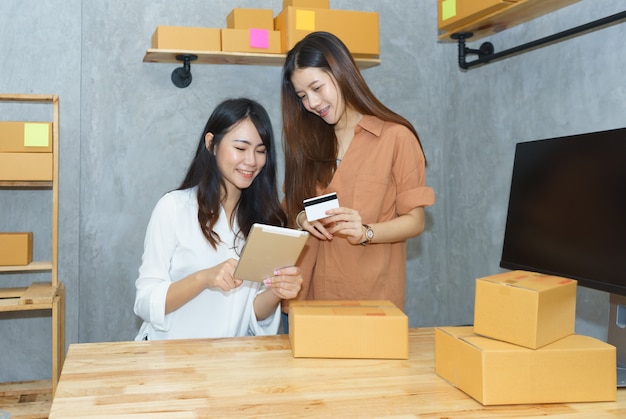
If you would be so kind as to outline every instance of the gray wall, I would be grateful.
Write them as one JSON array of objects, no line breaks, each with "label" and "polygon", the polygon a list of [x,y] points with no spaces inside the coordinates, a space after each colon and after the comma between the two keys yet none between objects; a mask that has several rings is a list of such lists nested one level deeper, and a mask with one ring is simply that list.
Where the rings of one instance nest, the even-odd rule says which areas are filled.
[{"label": "gray wall", "polygon": [[[260,7],[254,0],[148,0],[95,2],[78,0],[5,0],[0,3],[0,91],[6,93],[57,93],[61,99],[60,277],[67,287],[66,343],[128,340],[134,338],[139,322],[133,313],[134,283],[141,257],[144,231],[154,203],[165,192],[179,185],[206,119],[215,105],[225,97],[248,96],[261,101],[269,110],[276,133],[280,134],[279,67],[192,65],[193,83],[187,89],[177,89],[168,79],[176,64],[142,63],[156,25],[224,27],[226,14],[234,7]],[[621,71],[626,65],[623,42],[626,26],[618,25],[469,71],[458,69],[456,45],[437,42],[437,12],[435,0],[331,0],[332,8],[379,11],[382,64],[363,73],[381,100],[416,124],[429,160],[428,181],[436,190],[438,203],[427,211],[428,229],[421,237],[409,241],[407,313],[412,327],[472,323],[474,278],[497,273],[515,142],[626,126],[626,95]],[[44,378],[50,375],[49,318],[2,316],[0,322],[0,381]],[[579,3],[489,38],[499,51],[622,11],[623,0],[584,0]],[[578,296],[577,332],[605,338],[608,294],[580,288]],[[32,220],[15,211],[43,197],[1,192],[0,212],[12,215],[0,218],[0,230],[31,227]],[[24,282],[21,275],[3,275],[2,286]],[[263,4],[278,13],[283,1],[270,0]],[[36,243],[35,254],[50,252],[45,243]],[[2,107],[3,116],[18,113],[13,107]],[[45,231],[45,222],[32,228]],[[468,44],[477,48],[483,40]]]}]

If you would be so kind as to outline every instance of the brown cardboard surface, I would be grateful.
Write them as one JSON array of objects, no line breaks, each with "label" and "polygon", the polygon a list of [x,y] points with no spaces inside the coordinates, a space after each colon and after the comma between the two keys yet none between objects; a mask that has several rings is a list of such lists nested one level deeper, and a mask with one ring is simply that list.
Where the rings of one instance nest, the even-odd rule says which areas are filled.
[{"label": "brown cardboard surface", "polygon": [[0,180],[5,181],[51,181],[53,172],[53,153],[0,153]]},{"label": "brown cardboard surface", "polygon": [[33,232],[16,232],[14,233],[0,233],[0,266],[27,265],[32,261]]},{"label": "brown cardboard surface", "polygon": [[227,28],[232,29],[265,29],[270,31],[274,31],[273,22],[273,9],[267,9],[239,8],[234,8],[227,16],[226,20]]},{"label": "brown cardboard surface", "polygon": [[279,54],[281,50],[281,43],[280,32],[263,30],[265,32],[258,32],[257,35],[262,37],[267,36],[267,48],[258,47],[252,46],[253,42],[254,36],[252,31],[257,31],[257,29],[230,29],[226,28],[221,30],[222,31],[221,40],[221,50],[227,52],[246,52]]},{"label": "brown cardboard surface", "polygon": [[577,280],[518,270],[476,279],[474,314],[474,331],[478,334],[534,349],[550,343],[574,333],[575,319]]},{"label": "brown cardboard surface", "polygon": [[276,30],[281,32],[281,38],[282,52],[287,52],[300,40],[308,34],[315,31],[326,31],[334,34],[344,42],[353,56],[363,58],[378,57],[380,53],[379,26],[378,13],[372,12],[325,9],[286,7],[274,18],[274,26]]},{"label": "brown cardboard surface", "polygon": [[389,301],[291,301],[289,307],[289,336],[293,357],[408,359],[408,317]]},{"label": "brown cardboard surface", "polygon": [[496,11],[501,10],[517,2],[517,0],[438,0],[438,29],[444,31],[448,30],[454,27],[463,25],[478,19]]},{"label": "brown cardboard surface", "polygon": [[219,28],[181,27],[183,26],[157,26],[152,36],[152,48],[156,49],[175,50],[206,51],[219,51],[221,43],[220,38],[221,32]]},{"label": "brown cardboard surface", "polygon": [[472,327],[437,327],[435,331],[435,371],[439,376],[485,405],[611,401],[616,401],[616,364],[615,347],[591,337],[579,335],[571,335],[535,350],[473,334]]},{"label": "brown cardboard surface", "polygon": [[52,123],[46,122],[1,121],[0,122],[0,152],[19,152],[23,153],[32,152],[52,152]]},{"label": "brown cardboard surface", "polygon": [[297,7],[310,8],[329,9],[330,7],[330,0],[283,0],[283,9],[290,6]]}]

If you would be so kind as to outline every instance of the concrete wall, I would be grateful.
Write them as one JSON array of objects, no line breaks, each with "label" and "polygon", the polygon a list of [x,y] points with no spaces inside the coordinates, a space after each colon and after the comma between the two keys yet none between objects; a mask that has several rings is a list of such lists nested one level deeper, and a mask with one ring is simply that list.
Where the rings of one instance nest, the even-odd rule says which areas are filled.
[{"label": "concrete wall", "polygon": [[[6,0],[0,3],[0,93],[58,93],[61,102],[60,277],[67,287],[66,339],[69,343],[132,340],[140,322],[133,314],[134,284],[141,258],[144,232],[152,209],[159,196],[179,185],[207,117],[217,103],[227,97],[250,96],[268,107],[277,136],[280,132],[279,67],[192,64],[193,83],[186,89],[175,88],[169,77],[176,64],[142,63],[156,25],[224,27],[226,15],[234,7],[259,7],[258,1],[148,0],[95,2],[76,0]],[[427,211],[428,229],[421,237],[409,241],[407,313],[412,327],[472,323],[474,278],[499,272],[499,261],[515,142],[626,126],[626,104],[622,70],[626,64],[621,38],[626,34],[625,25],[618,25],[468,71],[458,69],[456,44],[438,43],[436,1],[394,0],[331,0],[332,8],[377,11],[380,15],[382,65],[362,72],[381,100],[416,124],[429,162],[428,183],[436,189],[438,203]],[[50,375],[49,317],[0,315],[0,382],[44,378]],[[587,0],[488,38],[499,51],[622,11],[622,0]],[[46,195],[0,191],[0,224],[0,231],[31,228],[46,233]],[[607,294],[579,288],[577,332],[604,338]],[[2,285],[17,285],[27,280],[21,275],[2,275]],[[2,116],[16,117],[22,110],[1,105]],[[262,5],[278,13],[282,0],[269,0]],[[35,253],[45,255],[50,249],[45,242],[36,243]],[[37,222],[25,216],[25,206],[35,210]],[[468,45],[477,48],[483,40]]]}]

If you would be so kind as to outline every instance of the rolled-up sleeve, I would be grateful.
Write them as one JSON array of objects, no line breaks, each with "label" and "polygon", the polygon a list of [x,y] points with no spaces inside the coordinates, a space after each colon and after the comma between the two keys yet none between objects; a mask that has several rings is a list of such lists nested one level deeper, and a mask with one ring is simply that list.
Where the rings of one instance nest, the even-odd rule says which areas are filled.
[{"label": "rolled-up sleeve", "polygon": [[167,292],[172,281],[169,274],[172,255],[176,246],[175,209],[175,201],[166,195],[156,204],[148,225],[144,242],[144,251],[138,277],[135,282],[136,294],[134,309],[135,314],[145,321],[151,323],[156,330],[167,331],[169,327],[168,316],[165,316],[165,306]]}]

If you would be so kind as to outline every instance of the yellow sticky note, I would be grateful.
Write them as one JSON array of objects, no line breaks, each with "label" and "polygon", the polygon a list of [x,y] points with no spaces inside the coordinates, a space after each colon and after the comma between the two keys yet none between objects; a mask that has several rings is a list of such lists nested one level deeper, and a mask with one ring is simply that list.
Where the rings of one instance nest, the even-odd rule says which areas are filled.
[{"label": "yellow sticky note", "polygon": [[24,147],[48,147],[50,139],[49,138],[49,125],[46,123],[24,123]]},{"label": "yellow sticky note", "polygon": [[456,1],[458,0],[442,0],[442,14],[441,18],[442,20],[446,20],[455,16],[456,16]]},{"label": "yellow sticky note", "polygon": [[296,30],[315,31],[315,12],[307,10],[296,10],[296,25],[295,23]]}]

